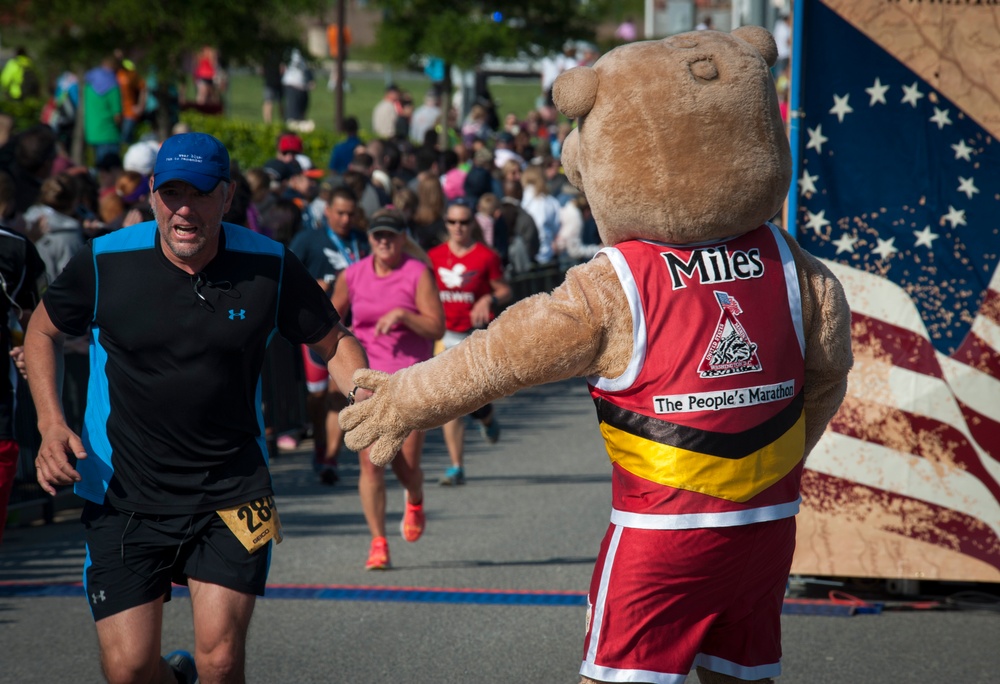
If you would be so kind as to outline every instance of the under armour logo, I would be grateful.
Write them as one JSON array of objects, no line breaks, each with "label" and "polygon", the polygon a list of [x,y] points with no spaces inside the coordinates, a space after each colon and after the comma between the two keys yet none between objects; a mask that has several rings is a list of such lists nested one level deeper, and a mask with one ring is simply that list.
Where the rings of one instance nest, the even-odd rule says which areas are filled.
[{"label": "under armour logo", "polygon": [[234,320],[238,318],[244,321],[246,312],[245,309],[241,309],[238,311],[232,309],[228,310],[228,320]]},{"label": "under armour logo", "polygon": [[102,589],[100,592],[91,595],[92,601],[95,605],[99,602],[102,602],[106,600],[105,592]]}]

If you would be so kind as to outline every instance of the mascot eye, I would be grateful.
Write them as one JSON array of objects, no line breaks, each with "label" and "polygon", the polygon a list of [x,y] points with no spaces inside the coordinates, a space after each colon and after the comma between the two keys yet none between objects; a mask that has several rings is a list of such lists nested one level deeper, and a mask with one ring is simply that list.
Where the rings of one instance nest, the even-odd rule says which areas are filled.
[{"label": "mascot eye", "polygon": [[672,48],[689,49],[697,47],[698,43],[697,41],[690,38],[682,37],[673,37],[666,40]]},{"label": "mascot eye", "polygon": [[717,68],[710,60],[700,60],[691,64],[690,68],[693,75],[700,80],[709,81],[717,79],[719,75]]}]

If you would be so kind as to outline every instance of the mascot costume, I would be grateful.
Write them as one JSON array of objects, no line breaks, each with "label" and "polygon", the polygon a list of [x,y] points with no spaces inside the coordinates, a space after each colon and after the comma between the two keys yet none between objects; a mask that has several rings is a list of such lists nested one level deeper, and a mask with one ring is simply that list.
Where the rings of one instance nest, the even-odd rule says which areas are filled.
[{"label": "mascot costume", "polygon": [[778,54],[771,34],[750,25],[731,32],[699,31],[617,47],[591,66],[568,70],[555,81],[553,96],[559,112],[579,123],[564,143],[562,162],[568,179],[588,198],[605,248],[590,262],[570,269],[558,289],[520,301],[460,345],[432,359],[392,375],[371,371],[356,372],[355,382],[375,395],[339,414],[350,448],[372,446],[371,461],[388,464],[410,431],[432,428],[524,388],[574,377],[587,378],[612,466],[612,513],[590,586],[581,681],[683,683],[693,666],[702,682],[767,681],[780,674],[780,613],[794,546],[799,484],[804,461],[842,401],[851,364],[850,315],[842,287],[828,269],[768,220],[780,211],[790,183],[790,151],[769,69]]}]

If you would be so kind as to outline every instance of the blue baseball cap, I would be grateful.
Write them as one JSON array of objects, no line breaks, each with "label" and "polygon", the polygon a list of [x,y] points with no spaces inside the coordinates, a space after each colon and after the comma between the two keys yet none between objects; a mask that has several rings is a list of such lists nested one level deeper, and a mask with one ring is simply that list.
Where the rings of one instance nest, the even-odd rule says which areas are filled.
[{"label": "blue baseball cap", "polygon": [[230,181],[230,158],[226,148],[216,137],[203,133],[186,133],[172,136],[163,143],[158,151],[153,172],[154,181],[153,192],[165,183],[176,180],[186,182],[202,192],[209,192],[215,188],[220,181]]}]

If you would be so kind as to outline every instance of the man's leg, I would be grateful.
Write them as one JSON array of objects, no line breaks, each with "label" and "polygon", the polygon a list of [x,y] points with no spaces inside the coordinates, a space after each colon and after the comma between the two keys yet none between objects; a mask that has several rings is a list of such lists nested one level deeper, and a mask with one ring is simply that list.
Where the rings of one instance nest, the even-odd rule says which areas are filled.
[{"label": "man's leg", "polygon": [[160,655],[163,602],[162,597],[99,620],[95,623],[99,640],[102,669],[109,684],[140,682],[149,682],[153,684],[176,684],[176,680],[170,668]]},{"label": "man's leg", "polygon": [[326,437],[326,390],[317,391],[310,391],[306,400],[307,413],[313,428],[314,450],[314,464],[317,470],[322,456],[325,451]]},{"label": "man's leg", "polygon": [[119,511],[108,505],[101,505],[86,501],[81,516],[85,531],[87,556],[83,574],[85,592],[94,618],[100,647],[101,661],[107,680],[112,684],[140,682],[173,684],[176,680],[170,668],[160,655],[163,605],[170,593],[172,565],[183,554],[187,544],[199,531],[200,525],[189,516],[147,516]]},{"label": "man's leg", "polygon": [[320,479],[325,484],[334,484],[339,480],[338,467],[339,454],[344,442],[344,433],[339,424],[339,411],[347,407],[347,399],[334,387],[329,387],[325,397],[325,431],[326,441],[323,451],[317,451],[317,458],[322,457],[322,462],[320,468]]},{"label": "man's leg", "polygon": [[238,592],[218,585],[198,581],[190,577],[189,584],[194,622],[196,660],[200,684],[242,684],[245,680],[245,661],[247,632],[255,604],[256,595]]}]

